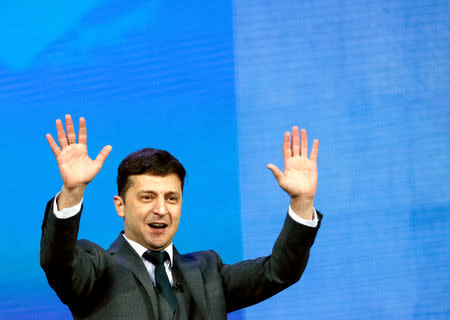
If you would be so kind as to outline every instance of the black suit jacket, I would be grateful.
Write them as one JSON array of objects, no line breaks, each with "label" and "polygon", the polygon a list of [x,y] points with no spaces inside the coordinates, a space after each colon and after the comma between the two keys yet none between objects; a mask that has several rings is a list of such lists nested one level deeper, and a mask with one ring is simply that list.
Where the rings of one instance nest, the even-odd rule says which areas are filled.
[{"label": "black suit jacket", "polygon": [[[50,285],[58,295],[62,302],[68,305],[75,319],[157,319],[157,306],[155,289],[142,260],[121,234],[107,251],[88,240],[77,240],[79,224],[81,213],[69,219],[58,219],[53,215],[53,198],[47,205],[42,229],[41,250],[41,265],[45,272]],[[270,256],[244,261],[231,265],[223,264],[218,254],[213,251],[203,251],[182,255],[174,248],[174,268],[178,268],[193,297],[196,319],[214,320],[227,318],[227,313],[257,303],[270,297],[298,281],[305,268],[318,228],[311,228],[297,223],[288,216]]]}]

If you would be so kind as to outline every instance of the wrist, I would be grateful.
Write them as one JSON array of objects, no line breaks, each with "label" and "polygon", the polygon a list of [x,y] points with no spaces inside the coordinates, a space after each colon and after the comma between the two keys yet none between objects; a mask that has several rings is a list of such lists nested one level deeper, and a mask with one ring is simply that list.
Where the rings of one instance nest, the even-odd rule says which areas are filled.
[{"label": "wrist", "polygon": [[290,207],[295,214],[304,219],[311,220],[313,220],[314,216],[313,199],[307,199],[301,198],[291,197]]},{"label": "wrist", "polygon": [[86,185],[83,185],[72,188],[67,188],[64,184],[57,200],[58,211],[59,210],[63,210],[61,209],[72,207],[78,204],[82,201]]}]

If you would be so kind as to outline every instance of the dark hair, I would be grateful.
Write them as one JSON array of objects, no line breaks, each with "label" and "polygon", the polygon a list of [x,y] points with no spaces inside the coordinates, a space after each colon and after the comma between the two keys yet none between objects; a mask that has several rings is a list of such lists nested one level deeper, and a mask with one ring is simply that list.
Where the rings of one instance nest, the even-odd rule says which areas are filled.
[{"label": "dark hair", "polygon": [[168,152],[164,150],[149,148],[145,148],[132,153],[123,159],[118,169],[117,183],[119,196],[125,201],[125,197],[127,190],[131,187],[132,183],[129,179],[130,174],[131,175],[149,174],[159,176],[166,176],[170,174],[176,174],[179,178],[181,182],[181,189],[183,190],[186,171],[180,162]]}]

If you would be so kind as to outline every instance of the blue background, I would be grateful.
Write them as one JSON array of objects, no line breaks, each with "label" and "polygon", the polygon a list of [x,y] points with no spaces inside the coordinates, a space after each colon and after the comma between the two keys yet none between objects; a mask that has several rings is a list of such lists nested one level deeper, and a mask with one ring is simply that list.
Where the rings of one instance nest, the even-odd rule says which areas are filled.
[{"label": "blue background", "polygon": [[181,226],[174,241],[181,252],[215,248],[228,263],[268,254],[283,222],[289,200],[265,166],[272,162],[282,166],[281,146],[283,133],[295,124],[307,129],[310,139],[319,138],[319,186],[315,206],[326,215],[302,281],[275,297],[230,316],[234,319],[450,319],[450,186],[450,107],[450,3],[446,1],[249,1],[128,1],[111,0],[71,1],[2,1],[0,13],[0,116],[3,227],[0,236],[1,271],[0,280],[0,319],[71,319],[70,313],[49,287],[39,264],[40,227],[45,204],[61,187],[58,169],[44,136],[48,131],[55,135],[54,120],[68,113],[87,118],[89,152],[94,157],[106,143],[114,147],[100,174],[86,191],[80,238],[87,238],[106,247],[115,239],[123,224],[113,208],[117,167],[124,155],[146,146],[170,150],[187,168]]}]

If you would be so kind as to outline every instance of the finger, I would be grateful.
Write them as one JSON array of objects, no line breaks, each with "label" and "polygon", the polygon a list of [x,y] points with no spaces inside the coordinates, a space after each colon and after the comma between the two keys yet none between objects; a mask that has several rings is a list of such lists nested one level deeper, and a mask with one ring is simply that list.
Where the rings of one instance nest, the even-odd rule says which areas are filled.
[{"label": "finger", "polygon": [[307,150],[308,152],[307,143],[307,133],[305,129],[301,129],[301,144],[300,155],[307,157]]},{"label": "finger", "polygon": [[71,117],[68,113],[65,117],[66,124],[67,140],[69,144],[72,143],[76,143],[76,137],[73,122]]},{"label": "finger", "polygon": [[267,168],[271,170],[276,180],[279,182],[283,175],[282,171],[275,165],[273,164],[269,164],[268,163]]},{"label": "finger", "polygon": [[84,118],[80,116],[79,121],[79,130],[78,143],[87,144],[87,135],[86,122]]},{"label": "finger", "polygon": [[56,143],[51,135],[52,134],[47,133],[46,136],[47,141],[52,151],[56,158],[57,157],[58,157],[61,151],[57,144]]},{"label": "finger", "polygon": [[97,162],[101,164],[99,165],[103,165],[104,162],[108,156],[112,149],[112,146],[108,145],[102,149],[98,155],[95,160]]},{"label": "finger", "polygon": [[300,149],[299,142],[300,144],[299,130],[297,126],[294,126],[292,129],[292,156],[298,156],[300,153]]},{"label": "finger", "polygon": [[318,155],[319,143],[318,139],[314,139],[313,145],[310,156],[310,159],[316,163],[317,161]]},{"label": "finger", "polygon": [[283,156],[285,161],[288,159],[292,157],[291,142],[290,136],[290,132],[285,132],[283,144]]},{"label": "finger", "polygon": [[57,135],[59,144],[61,148],[62,149],[66,147],[68,145],[65,133],[62,122],[60,119],[57,119],[56,122]]}]

